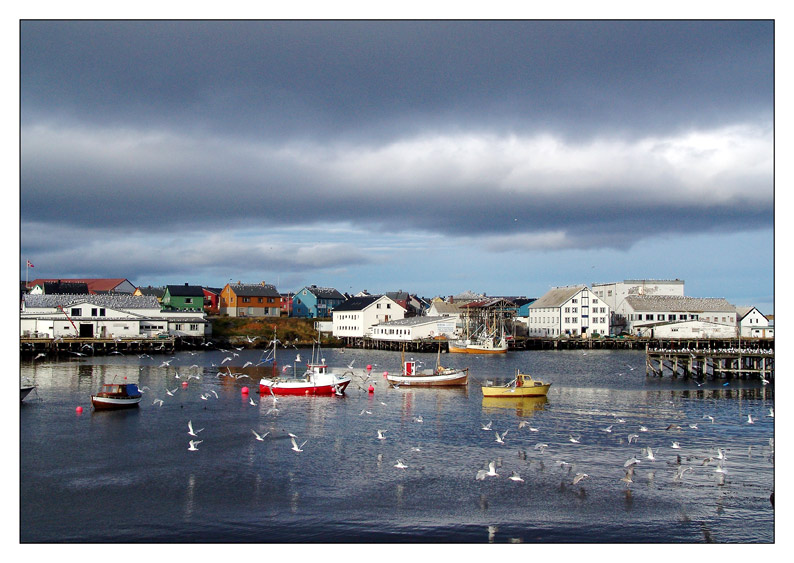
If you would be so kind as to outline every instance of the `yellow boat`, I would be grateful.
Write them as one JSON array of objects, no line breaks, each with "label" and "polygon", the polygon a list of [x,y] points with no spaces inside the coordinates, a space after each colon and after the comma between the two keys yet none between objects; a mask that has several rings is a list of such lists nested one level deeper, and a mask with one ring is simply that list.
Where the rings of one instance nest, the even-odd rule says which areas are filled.
[{"label": "yellow boat", "polygon": [[529,374],[522,374],[517,369],[515,378],[505,385],[499,386],[482,386],[482,392],[484,397],[527,397],[546,396],[551,383],[546,383],[538,380],[534,380]]}]

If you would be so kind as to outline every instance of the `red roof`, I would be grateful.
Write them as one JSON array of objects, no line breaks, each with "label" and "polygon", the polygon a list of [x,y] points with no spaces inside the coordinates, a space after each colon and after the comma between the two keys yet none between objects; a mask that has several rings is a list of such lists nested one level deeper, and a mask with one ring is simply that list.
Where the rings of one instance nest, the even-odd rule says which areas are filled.
[{"label": "red roof", "polygon": [[49,283],[55,282],[76,283],[87,283],[89,293],[93,293],[97,291],[111,291],[128,280],[124,278],[83,278],[77,279],[55,278],[49,278],[47,279],[41,278],[28,282],[28,289],[37,285],[41,285],[46,282]]}]

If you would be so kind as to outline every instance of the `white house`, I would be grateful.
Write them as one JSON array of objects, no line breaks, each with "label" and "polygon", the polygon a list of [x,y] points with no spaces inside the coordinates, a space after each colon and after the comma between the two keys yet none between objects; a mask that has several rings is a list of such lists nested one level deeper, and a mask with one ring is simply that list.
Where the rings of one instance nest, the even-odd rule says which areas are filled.
[{"label": "white house", "polygon": [[208,326],[203,311],[163,313],[155,296],[135,296],[128,294],[104,294],[76,295],[57,294],[53,295],[24,295],[20,316],[20,335],[46,338],[69,337],[94,338],[130,338],[153,337],[161,333],[182,336],[205,336]]},{"label": "white house", "polygon": [[756,307],[736,307],[737,317],[741,337],[746,338],[774,338],[774,329],[770,324],[768,319]]},{"label": "white house", "polygon": [[586,286],[555,287],[529,305],[528,336],[533,337],[546,337],[604,335],[609,334],[610,308]]},{"label": "white house", "polygon": [[436,338],[440,336],[449,338],[453,337],[456,329],[456,323],[454,317],[432,316],[423,316],[419,317],[413,317],[381,323],[372,327],[369,336],[374,340],[403,341],[410,341]]},{"label": "white house", "polygon": [[647,325],[635,330],[639,336],[667,339],[725,338],[736,338],[736,327],[725,324],[719,323],[696,320],[686,320],[687,321],[661,323],[654,325]]},{"label": "white house", "polygon": [[618,313],[627,319],[627,330],[632,334],[639,334],[646,328],[665,323],[687,321],[702,321],[726,325],[734,329],[734,336],[736,331],[736,307],[723,298],[701,298],[665,295],[633,295],[625,298],[619,306]]},{"label": "white house", "polygon": [[389,297],[384,295],[367,296],[353,297],[336,306],[332,312],[333,336],[343,338],[359,338],[366,335],[371,327],[382,322],[405,318],[405,309]]}]

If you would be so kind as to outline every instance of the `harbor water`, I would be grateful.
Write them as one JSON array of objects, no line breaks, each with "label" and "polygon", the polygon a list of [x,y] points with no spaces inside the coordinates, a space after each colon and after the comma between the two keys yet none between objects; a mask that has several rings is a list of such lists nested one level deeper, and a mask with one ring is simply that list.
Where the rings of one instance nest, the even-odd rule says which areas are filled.
[{"label": "harbor water", "polygon": [[[440,355],[445,367],[469,367],[469,385],[463,388],[390,388],[382,374],[400,370],[400,352],[324,349],[326,362],[344,372],[351,363],[356,374],[344,397],[260,397],[253,367],[263,356],[261,350],[179,352],[172,356],[108,356],[21,360],[20,375],[38,386],[20,406],[20,539],[21,543],[122,542],[167,543],[709,543],[774,543],[774,387],[754,380],[696,380],[646,377],[644,352],[615,350],[509,352],[506,356]],[[508,382],[519,368],[552,385],[546,399],[484,399],[480,390],[485,381]],[[102,384],[125,379],[145,390],[140,407],[121,411],[93,411],[89,398]],[[304,364],[312,350],[279,349],[279,362],[291,366],[298,352]],[[412,354],[426,369],[435,366],[436,354]],[[496,476],[476,477],[492,461]],[[290,433],[295,436],[302,452],[293,451]],[[189,420],[197,435],[188,435]]]}]

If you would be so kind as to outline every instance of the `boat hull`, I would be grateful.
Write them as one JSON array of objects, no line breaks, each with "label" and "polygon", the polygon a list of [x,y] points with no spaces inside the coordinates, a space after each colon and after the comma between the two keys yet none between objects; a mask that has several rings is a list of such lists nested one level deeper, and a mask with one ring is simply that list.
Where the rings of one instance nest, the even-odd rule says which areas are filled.
[{"label": "boat hull", "polygon": [[390,384],[395,385],[417,387],[444,386],[463,386],[468,384],[468,369],[447,374],[417,375],[387,375],[386,379]]},{"label": "boat hull", "polygon": [[27,396],[35,387],[36,386],[29,386],[25,387],[21,387],[20,392],[21,392],[21,396],[20,400],[23,401]]},{"label": "boat hull", "polygon": [[484,397],[506,398],[527,397],[539,397],[546,396],[551,385],[550,383],[545,383],[535,382],[536,384],[531,386],[515,387],[512,386],[508,387],[503,386],[495,387],[482,387],[482,392]]},{"label": "boat hull", "polygon": [[334,395],[343,394],[345,390],[351,381],[351,378],[344,378],[334,383],[319,384],[305,381],[276,381],[262,378],[259,384],[259,390],[260,394],[288,395]]},{"label": "boat hull", "polygon": [[450,353],[482,354],[506,354],[508,350],[507,347],[492,348],[482,347],[475,345],[461,346],[450,344],[449,349]]},{"label": "boat hull", "polygon": [[92,406],[97,410],[105,410],[116,409],[133,408],[138,406],[142,398],[141,396],[135,397],[120,398],[118,397],[105,397],[94,395],[91,396]]}]

